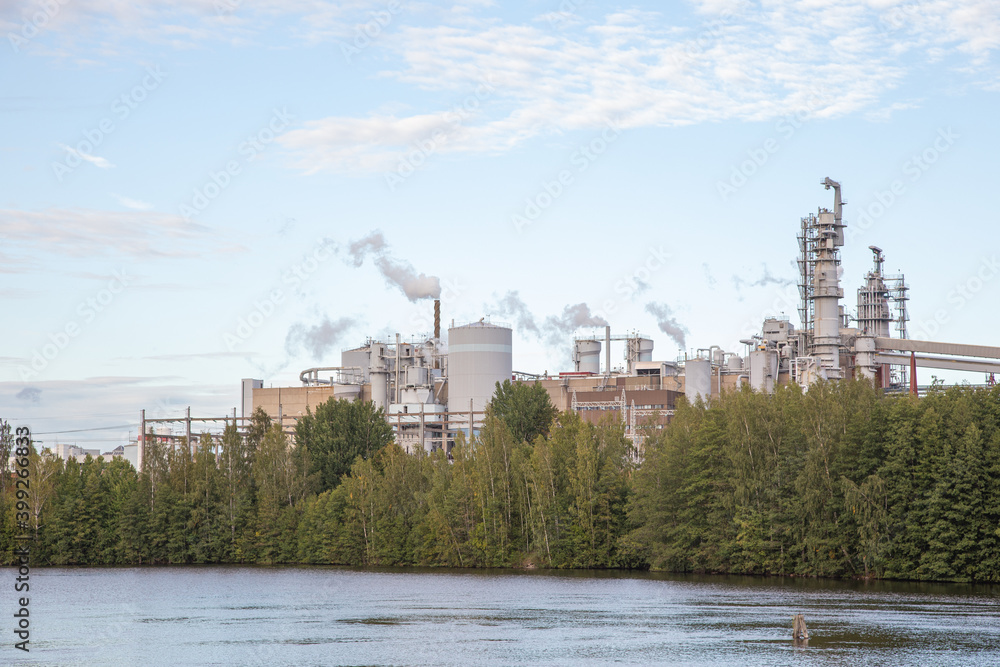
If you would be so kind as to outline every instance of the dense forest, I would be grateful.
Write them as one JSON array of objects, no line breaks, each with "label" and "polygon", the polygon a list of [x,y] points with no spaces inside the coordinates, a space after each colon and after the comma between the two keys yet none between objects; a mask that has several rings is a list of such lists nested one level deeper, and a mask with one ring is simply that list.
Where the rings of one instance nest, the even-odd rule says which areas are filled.
[{"label": "dense forest", "polygon": [[443,453],[408,455],[393,441],[390,428],[372,404],[329,401],[297,423],[295,444],[260,411],[245,435],[230,424],[218,444],[206,435],[189,447],[150,442],[142,475],[123,460],[67,461],[31,452],[28,498],[18,499],[9,470],[0,475],[0,560],[12,563],[18,500],[28,504],[34,565],[229,563],[308,563],[482,567],[650,568],[681,572],[713,572],[966,581],[1000,581],[1000,387],[934,389],[926,397],[889,396],[861,381],[816,384],[807,391],[785,385],[770,397],[743,388],[705,404],[680,402],[670,426],[649,432],[638,451],[613,419],[594,426],[572,413],[556,414],[541,386],[499,384],[482,430],[471,443],[460,436],[450,459]]}]

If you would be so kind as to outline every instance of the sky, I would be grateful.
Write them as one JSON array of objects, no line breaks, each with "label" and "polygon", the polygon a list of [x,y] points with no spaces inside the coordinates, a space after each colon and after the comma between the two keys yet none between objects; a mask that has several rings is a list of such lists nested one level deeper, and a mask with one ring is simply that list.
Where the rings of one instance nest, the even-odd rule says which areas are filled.
[{"label": "sky", "polygon": [[[785,315],[797,322],[796,234],[800,218],[833,203],[821,180],[828,176],[842,183],[848,239],[842,251],[845,306],[853,311],[856,291],[871,263],[870,244],[885,250],[887,273],[904,273],[910,288],[910,337],[996,346],[1000,328],[996,157],[1000,152],[1000,5],[991,0],[691,1],[619,4],[584,0],[540,0],[511,7],[489,2],[173,0],[169,1],[50,0],[0,3],[2,107],[0,217],[0,418],[31,426],[40,440],[108,450],[135,436],[141,408],[151,417],[224,415],[240,404],[240,378],[261,378],[267,386],[294,386],[305,367],[339,365],[341,350],[401,333],[405,339],[432,331],[432,297],[440,296],[445,325],[487,318],[514,326],[514,369],[529,372],[570,370],[570,341],[608,323],[615,334],[642,332],[655,340],[654,358],[668,360],[715,344],[738,353],[765,316]],[[981,384],[982,374],[955,375]]]}]

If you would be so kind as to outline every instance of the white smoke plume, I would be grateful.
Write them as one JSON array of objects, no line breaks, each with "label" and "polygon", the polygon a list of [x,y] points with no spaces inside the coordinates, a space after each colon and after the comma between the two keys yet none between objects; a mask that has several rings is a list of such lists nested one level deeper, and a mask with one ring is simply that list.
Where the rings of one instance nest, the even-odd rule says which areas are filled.
[{"label": "white smoke plume", "polygon": [[547,317],[540,323],[520,297],[518,291],[510,291],[501,299],[493,310],[498,316],[515,319],[515,325],[518,331],[532,334],[552,347],[565,347],[574,331],[583,327],[606,326],[608,322],[602,317],[592,314],[586,303],[582,303],[566,306],[560,315]]},{"label": "white smoke plume", "polygon": [[366,236],[349,244],[348,251],[354,267],[360,267],[369,253],[380,253],[385,251],[388,246],[381,232],[375,231],[370,233]]},{"label": "white smoke plume", "polygon": [[385,279],[387,283],[400,289],[411,303],[426,298],[439,298],[441,293],[440,279],[436,277],[417,272],[412,265],[405,261],[394,258],[389,252],[389,246],[380,231],[375,231],[362,238],[349,244],[347,249],[348,259],[353,266],[360,267],[368,256],[373,256],[373,263]]},{"label": "white smoke plume", "polygon": [[498,303],[496,310],[499,317],[506,318],[512,318],[515,320],[514,324],[519,331],[525,332],[529,332],[537,336],[541,334],[534,317],[524,302],[520,299],[519,292],[515,291],[509,291]]},{"label": "white smoke plume", "polygon": [[559,316],[548,316],[543,327],[551,340],[564,340],[566,336],[570,335],[579,328],[583,327],[606,326],[608,322],[603,317],[592,315],[586,302],[564,307],[563,313]]},{"label": "white smoke plume", "polygon": [[731,276],[733,283],[738,290],[743,286],[754,287],[763,287],[769,285],[788,286],[797,283],[794,279],[780,277],[772,275],[766,265],[763,268],[763,273],[761,277],[755,280],[751,281],[746,280],[736,275]]},{"label": "white smoke plume", "polygon": [[660,330],[674,341],[682,349],[686,348],[685,341],[685,337],[688,332],[686,328],[677,321],[670,307],[661,303],[651,302],[646,304],[646,311],[658,319],[657,323]]},{"label": "white smoke plume", "polygon": [[286,350],[289,354],[293,354],[299,349],[303,349],[315,359],[320,359],[338,342],[346,331],[353,327],[355,323],[354,319],[343,317],[333,322],[324,315],[323,321],[313,326],[307,326],[301,323],[294,324],[288,331],[285,344]]}]

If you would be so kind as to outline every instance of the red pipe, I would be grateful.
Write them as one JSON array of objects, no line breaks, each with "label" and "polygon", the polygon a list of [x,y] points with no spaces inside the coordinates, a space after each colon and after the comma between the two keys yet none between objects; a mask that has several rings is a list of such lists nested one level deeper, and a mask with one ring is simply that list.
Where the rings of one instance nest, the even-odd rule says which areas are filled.
[{"label": "red pipe", "polygon": [[915,353],[911,351],[910,370],[910,394],[915,396],[918,395],[917,384],[917,377]]}]

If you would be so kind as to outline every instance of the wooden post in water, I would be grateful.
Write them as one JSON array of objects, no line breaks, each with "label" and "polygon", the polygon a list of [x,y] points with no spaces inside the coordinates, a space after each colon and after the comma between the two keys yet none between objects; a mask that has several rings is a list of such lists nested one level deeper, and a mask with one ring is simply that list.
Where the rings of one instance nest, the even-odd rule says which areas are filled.
[{"label": "wooden post in water", "polygon": [[793,616],[793,641],[808,640],[809,637],[803,614],[797,614]]}]

